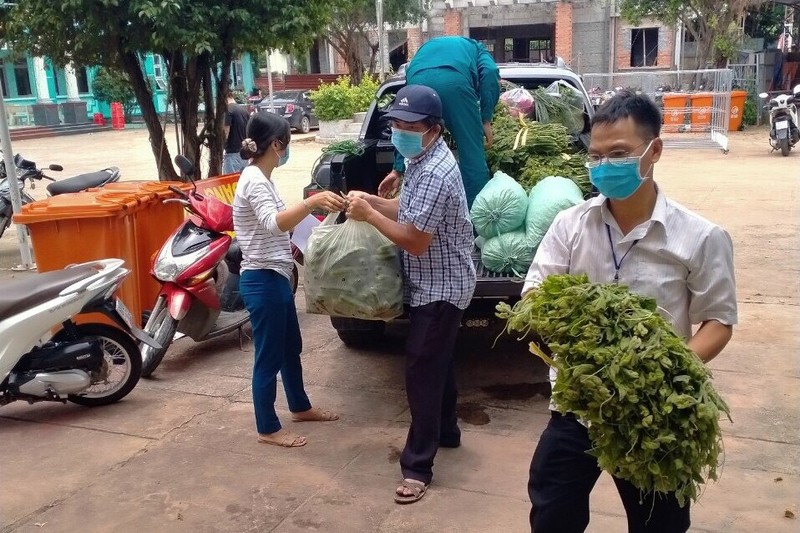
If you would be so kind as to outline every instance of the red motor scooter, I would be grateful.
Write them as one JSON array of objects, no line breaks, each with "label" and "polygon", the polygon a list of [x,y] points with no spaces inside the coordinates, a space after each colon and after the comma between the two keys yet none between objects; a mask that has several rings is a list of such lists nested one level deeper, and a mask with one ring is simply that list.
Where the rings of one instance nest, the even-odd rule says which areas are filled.
[{"label": "red motor scooter", "polygon": [[[151,273],[163,286],[143,329],[163,347],[158,349],[142,344],[142,376],[147,377],[157,368],[178,332],[199,342],[240,329],[250,320],[239,292],[239,269],[241,261],[241,252],[235,240],[227,232],[233,231],[233,213],[232,206],[197,192],[195,187],[188,194],[175,186],[170,188],[182,198],[164,200],[180,203],[194,216],[186,220],[167,240],[155,257]],[[175,162],[185,175],[191,177],[194,173],[194,166],[184,156],[177,156]]]}]

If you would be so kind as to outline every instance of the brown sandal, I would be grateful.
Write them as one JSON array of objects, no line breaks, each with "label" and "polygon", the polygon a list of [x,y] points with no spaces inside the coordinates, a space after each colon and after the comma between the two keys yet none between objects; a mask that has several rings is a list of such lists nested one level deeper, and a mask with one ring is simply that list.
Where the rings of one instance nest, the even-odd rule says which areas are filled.
[{"label": "brown sandal", "polygon": [[[335,421],[339,419],[339,415],[328,410],[322,410],[315,408],[309,410],[301,413],[292,413],[292,422],[320,422]],[[300,416],[305,415],[307,416]]]},{"label": "brown sandal", "polygon": [[417,502],[425,495],[428,485],[420,481],[412,479],[404,479],[398,489],[407,489],[413,493],[409,495],[399,494],[396,489],[394,497],[395,502],[399,504],[407,504]]},{"label": "brown sandal", "polygon": [[276,440],[269,439],[259,436],[257,439],[259,443],[283,447],[301,447],[307,444],[305,437],[295,435],[287,434]]}]

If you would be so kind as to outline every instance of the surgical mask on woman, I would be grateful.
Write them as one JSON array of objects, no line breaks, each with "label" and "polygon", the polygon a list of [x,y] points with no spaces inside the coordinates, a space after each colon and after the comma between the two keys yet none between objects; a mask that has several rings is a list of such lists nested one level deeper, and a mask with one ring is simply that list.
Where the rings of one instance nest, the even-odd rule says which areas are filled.
[{"label": "surgical mask on woman", "polygon": [[423,147],[423,138],[432,128],[432,127],[424,132],[416,132],[404,130],[396,128],[392,128],[392,134],[391,141],[394,146],[403,157],[408,159],[412,159],[421,155],[427,147]]},{"label": "surgical mask on woman", "polygon": [[610,199],[623,200],[633,195],[645,180],[640,171],[641,160],[649,151],[654,141],[652,139],[642,155],[638,156],[608,157],[596,157],[587,162],[586,166],[589,170],[591,182],[601,194]]},{"label": "surgical mask on woman", "polygon": [[285,151],[284,155],[280,155],[277,149],[276,148],[276,153],[279,157],[279,158],[277,166],[279,167],[284,165],[288,161],[290,153],[290,145],[287,144],[285,147]]}]

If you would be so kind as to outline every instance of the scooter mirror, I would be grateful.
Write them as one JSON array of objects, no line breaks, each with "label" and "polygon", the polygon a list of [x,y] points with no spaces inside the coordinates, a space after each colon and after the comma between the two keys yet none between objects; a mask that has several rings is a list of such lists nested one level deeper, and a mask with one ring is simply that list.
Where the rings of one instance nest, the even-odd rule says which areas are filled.
[{"label": "scooter mirror", "polygon": [[63,171],[63,167],[61,165],[55,164],[50,164],[48,168],[52,171]]},{"label": "scooter mirror", "polygon": [[178,155],[174,158],[175,163],[184,175],[194,184],[194,179],[193,179],[195,171],[194,165],[183,155]]},{"label": "scooter mirror", "polygon": [[760,93],[759,96],[761,99],[765,99],[769,98],[769,97],[768,93],[764,92],[762,93]]}]

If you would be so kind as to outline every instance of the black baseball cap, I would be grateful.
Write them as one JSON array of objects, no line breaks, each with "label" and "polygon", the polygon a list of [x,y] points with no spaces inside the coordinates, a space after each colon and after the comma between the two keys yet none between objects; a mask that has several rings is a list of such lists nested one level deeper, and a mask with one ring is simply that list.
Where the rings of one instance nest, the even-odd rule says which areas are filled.
[{"label": "black baseball cap", "polygon": [[422,85],[407,85],[398,91],[390,111],[386,113],[385,118],[396,119],[406,122],[418,122],[430,117],[438,118],[442,118],[442,106],[440,97],[432,88]]}]

